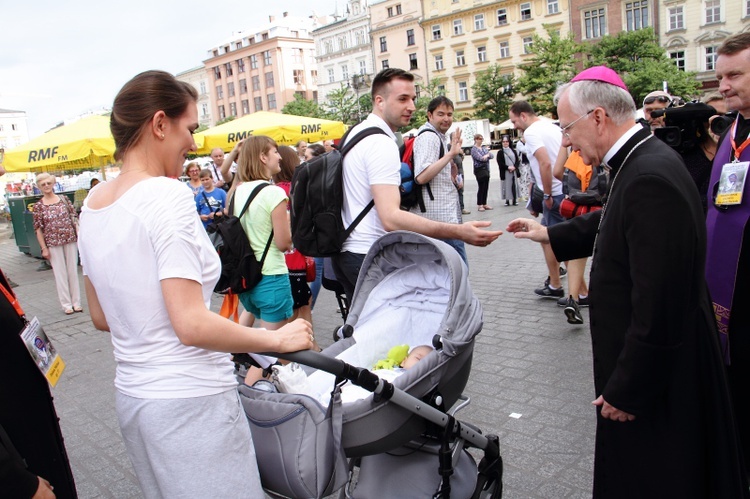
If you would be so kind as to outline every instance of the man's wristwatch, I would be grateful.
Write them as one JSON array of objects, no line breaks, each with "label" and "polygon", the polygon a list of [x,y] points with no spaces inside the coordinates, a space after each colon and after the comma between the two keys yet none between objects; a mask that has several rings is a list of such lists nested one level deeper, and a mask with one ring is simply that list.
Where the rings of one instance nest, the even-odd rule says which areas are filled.
[{"label": "man's wristwatch", "polygon": [[543,200],[546,200],[551,198],[551,195],[549,194],[543,194]]}]

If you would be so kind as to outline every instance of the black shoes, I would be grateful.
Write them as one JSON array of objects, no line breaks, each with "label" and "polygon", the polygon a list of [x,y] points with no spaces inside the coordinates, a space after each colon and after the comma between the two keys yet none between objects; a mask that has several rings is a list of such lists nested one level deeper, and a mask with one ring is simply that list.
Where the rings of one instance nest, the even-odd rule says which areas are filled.
[{"label": "black shoes", "polygon": [[[580,297],[576,302],[579,308],[587,308],[589,305],[589,296],[584,297]],[[566,307],[568,303],[568,297],[565,297],[558,299],[557,304],[560,307]]]},{"label": "black shoes", "polygon": [[574,300],[572,296],[568,297],[564,312],[567,318],[567,322],[571,324],[582,324],[584,323],[582,315],[581,315],[578,303]]},{"label": "black shoes", "polygon": [[541,288],[534,290],[534,293],[539,296],[547,298],[557,298],[564,297],[564,289],[561,287],[557,289],[551,288],[548,283],[544,283],[546,284]]}]

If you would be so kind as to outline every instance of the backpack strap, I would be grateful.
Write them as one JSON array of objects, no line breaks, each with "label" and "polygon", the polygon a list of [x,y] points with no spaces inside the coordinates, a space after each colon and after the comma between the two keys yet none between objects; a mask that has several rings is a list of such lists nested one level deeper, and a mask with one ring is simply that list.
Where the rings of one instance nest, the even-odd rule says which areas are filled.
[{"label": "backpack strap", "polygon": [[[241,219],[246,212],[254,198],[258,195],[261,190],[270,185],[270,183],[266,182],[260,184],[254,188],[248,199],[242,209],[237,219]],[[261,259],[259,263],[262,272],[263,267],[265,259],[269,250],[273,237],[274,233],[273,228],[270,233]],[[230,215],[233,211],[234,194],[230,203]]]},{"label": "backpack strap", "polygon": [[[349,141],[347,140],[349,133],[353,128],[348,131],[342,138],[341,142],[343,145],[340,151],[342,158],[342,170],[343,168],[343,160],[346,154],[363,139],[372,135],[379,134],[388,135],[381,128],[373,126],[366,128],[358,133]],[[346,230],[344,234],[344,240],[348,238],[352,232],[374,206],[374,200],[373,198],[359,214]]]},{"label": "backpack strap", "polygon": [[[443,142],[440,138],[437,131],[431,128],[425,128],[418,133],[418,136],[426,132],[430,132],[435,134],[439,138],[440,146],[439,159],[445,155],[445,151],[444,147]],[[417,179],[416,175],[414,175],[414,181],[417,185],[421,186],[425,186],[431,201],[434,201],[434,196],[431,190],[431,186],[429,181],[425,184],[420,184]],[[424,199],[420,189],[418,193],[418,202],[421,212],[424,213],[426,212],[426,208],[424,203]],[[413,163],[413,157],[412,159],[412,165]]]}]

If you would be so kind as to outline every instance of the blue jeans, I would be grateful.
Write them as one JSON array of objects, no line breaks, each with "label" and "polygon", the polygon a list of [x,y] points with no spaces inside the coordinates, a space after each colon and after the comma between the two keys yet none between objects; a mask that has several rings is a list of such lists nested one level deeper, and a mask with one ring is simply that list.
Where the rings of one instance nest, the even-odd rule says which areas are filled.
[{"label": "blue jeans", "polygon": [[559,195],[552,196],[553,204],[551,208],[547,208],[546,204],[543,200],[542,207],[543,205],[543,211],[541,224],[546,227],[551,227],[565,220],[560,211],[560,205],[564,197],[563,193]]},{"label": "blue jeans", "polygon": [[467,266],[468,268],[468,263],[466,251],[465,247],[465,243],[461,240],[453,239],[443,239],[442,241],[448,244],[454,248]]},{"label": "blue jeans", "polygon": [[322,285],[322,280],[324,265],[324,258],[320,257],[315,257],[316,272],[316,276],[314,281],[310,283],[310,287],[312,294],[312,298],[311,309],[314,308],[317,297]]},{"label": "blue jeans", "polygon": [[337,281],[344,287],[345,293],[350,304],[351,304],[358,277],[365,255],[348,252],[342,252],[332,258],[333,266]]}]

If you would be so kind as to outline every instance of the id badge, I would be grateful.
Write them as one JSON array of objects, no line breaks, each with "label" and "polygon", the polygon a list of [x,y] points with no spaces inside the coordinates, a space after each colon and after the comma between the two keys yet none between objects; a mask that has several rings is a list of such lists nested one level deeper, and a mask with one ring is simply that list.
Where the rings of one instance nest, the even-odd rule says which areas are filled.
[{"label": "id badge", "polygon": [[744,185],[747,175],[750,162],[746,161],[744,162],[734,162],[725,164],[722,168],[715,204],[719,205],[737,205],[741,204],[743,195]]},{"label": "id badge", "polygon": [[60,356],[43,330],[38,320],[35,316],[27,325],[21,333],[21,338],[35,363],[50,384],[54,387],[57,383],[65,367],[65,364]]}]

